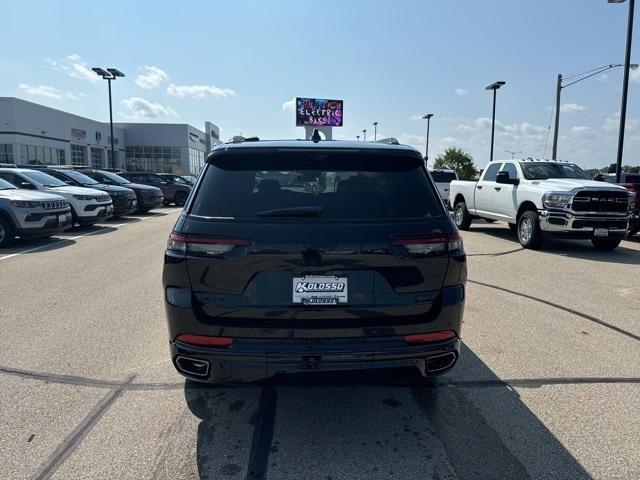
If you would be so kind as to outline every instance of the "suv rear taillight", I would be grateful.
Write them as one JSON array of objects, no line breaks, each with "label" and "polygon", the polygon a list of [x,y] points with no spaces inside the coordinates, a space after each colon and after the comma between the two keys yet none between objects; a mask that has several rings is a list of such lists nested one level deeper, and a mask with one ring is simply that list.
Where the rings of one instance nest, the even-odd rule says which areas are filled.
[{"label": "suv rear taillight", "polygon": [[464,254],[463,240],[458,233],[450,235],[432,236],[419,236],[393,237],[389,240],[392,247],[403,247],[408,254],[421,256],[430,255],[434,255],[451,254],[460,255]]},{"label": "suv rear taillight", "polygon": [[244,237],[205,236],[175,233],[170,234],[167,246],[167,250],[174,253],[202,256],[219,256],[228,253],[236,247],[245,247],[250,245],[249,240]]}]

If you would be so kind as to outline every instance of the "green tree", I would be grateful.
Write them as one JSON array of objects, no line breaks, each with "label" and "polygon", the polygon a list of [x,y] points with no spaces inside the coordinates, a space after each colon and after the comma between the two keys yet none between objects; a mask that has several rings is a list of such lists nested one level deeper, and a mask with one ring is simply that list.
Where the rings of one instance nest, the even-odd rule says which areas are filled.
[{"label": "green tree", "polygon": [[465,180],[473,179],[477,173],[477,170],[474,164],[472,156],[455,147],[450,147],[441,155],[436,158],[434,165],[434,169],[448,169],[455,170],[459,178]]},{"label": "green tree", "polygon": [[607,173],[615,173],[617,168],[617,166],[615,163],[611,163],[608,168]]}]

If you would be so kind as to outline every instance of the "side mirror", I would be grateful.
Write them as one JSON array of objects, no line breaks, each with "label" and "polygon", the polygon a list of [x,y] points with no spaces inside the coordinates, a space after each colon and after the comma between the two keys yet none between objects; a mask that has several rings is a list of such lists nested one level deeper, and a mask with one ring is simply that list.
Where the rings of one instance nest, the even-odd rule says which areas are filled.
[{"label": "side mirror", "polygon": [[496,178],[496,183],[503,184],[519,185],[519,179],[511,179],[508,172],[504,171],[501,171],[497,173]]}]

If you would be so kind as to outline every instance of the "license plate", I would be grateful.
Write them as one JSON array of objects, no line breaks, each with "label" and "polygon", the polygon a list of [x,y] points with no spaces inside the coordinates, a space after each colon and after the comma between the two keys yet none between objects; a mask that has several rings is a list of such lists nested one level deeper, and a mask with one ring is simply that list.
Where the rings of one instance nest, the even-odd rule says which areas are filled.
[{"label": "license plate", "polygon": [[606,228],[595,228],[594,231],[594,236],[599,237],[607,237],[609,234],[609,230]]},{"label": "license plate", "polygon": [[65,223],[67,218],[66,215],[59,215],[58,218],[58,223],[62,224]]},{"label": "license plate", "polygon": [[312,305],[333,305],[344,304],[348,302],[348,280],[346,277],[326,276],[294,276],[293,281],[293,294],[292,298],[293,304]]}]

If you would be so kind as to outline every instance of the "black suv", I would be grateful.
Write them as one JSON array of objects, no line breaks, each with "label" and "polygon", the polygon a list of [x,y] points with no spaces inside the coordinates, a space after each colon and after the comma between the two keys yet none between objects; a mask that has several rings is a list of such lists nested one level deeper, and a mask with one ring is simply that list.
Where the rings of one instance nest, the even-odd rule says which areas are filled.
[{"label": "black suv", "polygon": [[162,191],[158,188],[142,184],[134,183],[112,172],[86,169],[82,168],[81,172],[102,184],[121,186],[133,190],[137,197],[137,212],[145,213],[154,208],[161,207],[164,203]]},{"label": "black suv", "polygon": [[185,203],[192,189],[186,182],[182,183],[178,183],[163,176],[155,173],[141,172],[123,172],[119,175],[133,182],[154,186],[161,189],[163,193],[165,204],[173,203],[177,206],[183,206]]},{"label": "black suv", "polygon": [[48,174],[70,185],[91,188],[103,191],[109,194],[113,203],[113,216],[119,216],[132,213],[137,210],[137,198],[135,192],[131,189],[120,186],[103,184],[77,170],[48,168],[43,170]]},{"label": "black suv", "polygon": [[458,359],[467,270],[461,237],[439,198],[436,188],[426,171],[422,155],[411,147],[363,142],[249,141],[217,146],[209,156],[194,194],[190,197],[169,238],[164,260],[163,283],[172,359],[178,371],[191,379],[214,382],[256,381],[284,374],[365,370],[377,373],[433,375],[451,368]]}]

